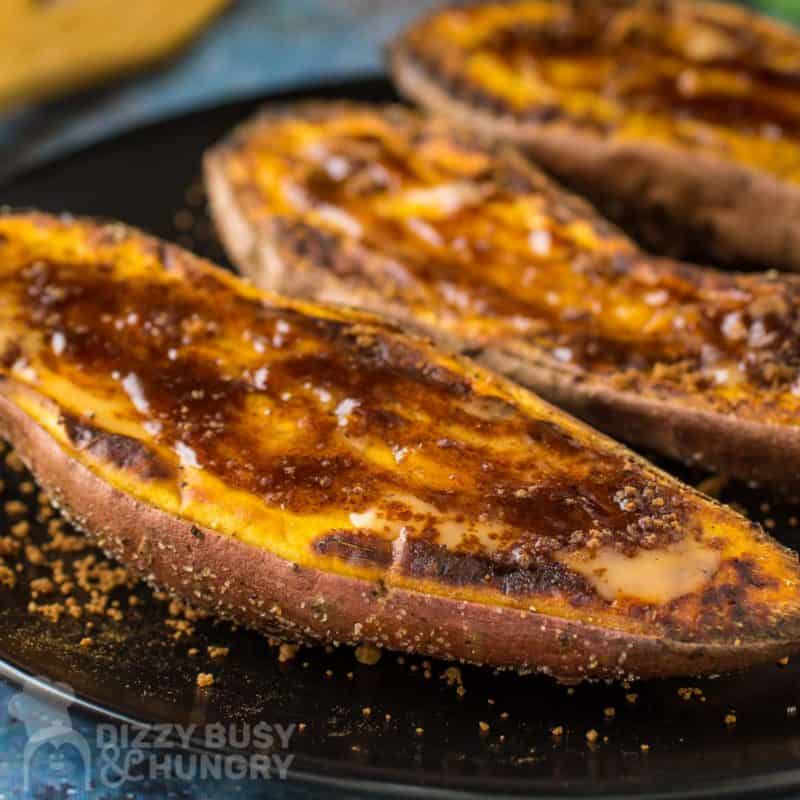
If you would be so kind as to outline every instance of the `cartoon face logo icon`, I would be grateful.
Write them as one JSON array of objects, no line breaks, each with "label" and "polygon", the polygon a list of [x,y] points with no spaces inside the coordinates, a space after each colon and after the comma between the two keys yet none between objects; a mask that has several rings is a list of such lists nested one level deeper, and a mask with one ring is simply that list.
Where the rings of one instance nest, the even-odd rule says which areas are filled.
[{"label": "cartoon face logo icon", "polygon": [[25,793],[31,792],[31,781],[34,758],[39,762],[43,753],[47,756],[47,771],[54,778],[64,778],[70,772],[71,764],[67,759],[67,751],[77,755],[79,765],[82,769],[84,790],[88,792],[91,778],[91,752],[87,741],[81,734],[73,729],[68,711],[74,692],[68,685],[60,683],[53,684],[40,677],[25,681],[22,691],[11,697],[8,706],[9,714],[24,724],[27,736],[23,754],[23,780]]}]

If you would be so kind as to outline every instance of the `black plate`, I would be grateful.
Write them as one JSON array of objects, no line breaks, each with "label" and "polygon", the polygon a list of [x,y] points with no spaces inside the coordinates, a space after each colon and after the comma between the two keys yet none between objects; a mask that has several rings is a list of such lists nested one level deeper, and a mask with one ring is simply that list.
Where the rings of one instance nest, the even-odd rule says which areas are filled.
[{"label": "black plate", "polygon": [[[800,788],[800,721],[791,711],[800,700],[797,665],[773,666],[718,680],[661,681],[629,687],[597,685],[569,689],[544,678],[495,673],[485,669],[462,667],[464,693],[441,677],[448,665],[385,653],[379,665],[370,668],[357,663],[350,649],[302,651],[294,661],[279,663],[276,650],[258,636],[209,621],[197,623],[195,634],[175,640],[166,624],[167,606],[142,585],[134,590],[141,604],[129,607],[127,589],[115,591],[125,618],[120,622],[97,618],[91,648],[80,647],[86,622],[65,617],[57,625],[27,613],[31,579],[45,572],[25,562],[16,588],[0,592],[0,651],[8,675],[15,669],[71,684],[84,707],[148,722],[303,722],[306,728],[292,739],[293,776],[384,794],[442,796],[464,793],[480,797],[520,794],[546,796],[739,796]],[[257,102],[247,102],[199,113],[134,132],[38,170],[1,190],[2,203],[118,218],[226,263],[205,216],[198,180],[201,152],[256,108]],[[741,487],[731,487],[723,499],[737,501],[758,518],[775,520],[773,533],[789,545],[800,545],[792,507],[763,507],[769,500]],[[314,96],[377,100],[395,99],[388,84],[375,81],[313,91]],[[19,486],[25,477],[3,466],[4,499],[33,500]],[[217,682],[210,692],[197,692],[197,672],[213,672]],[[231,648],[224,660],[210,660],[205,650],[210,643]],[[0,509],[0,534],[18,518]],[[32,538],[41,541],[45,526],[34,524]],[[592,747],[584,734],[592,728],[600,734]],[[555,738],[550,730],[562,725],[565,735]],[[692,481],[700,477],[673,469]],[[724,721],[734,711],[736,724]]]}]

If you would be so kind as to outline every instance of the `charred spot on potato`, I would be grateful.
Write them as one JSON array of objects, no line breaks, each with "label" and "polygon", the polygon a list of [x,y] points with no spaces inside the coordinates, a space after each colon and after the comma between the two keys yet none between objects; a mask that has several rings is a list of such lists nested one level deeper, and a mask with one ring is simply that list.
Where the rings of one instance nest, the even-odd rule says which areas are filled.
[{"label": "charred spot on potato", "polygon": [[306,259],[314,265],[325,269],[329,269],[338,274],[345,275],[358,271],[358,265],[351,260],[344,257],[341,251],[339,239],[336,235],[322,231],[310,225],[288,220],[281,220],[276,223],[276,237],[283,247],[288,248],[297,257]]},{"label": "charred spot on potato", "polygon": [[547,447],[557,450],[571,450],[575,451],[583,447],[574,437],[567,433],[553,422],[548,420],[533,420],[528,427],[528,434],[533,440],[541,443]]},{"label": "charred spot on potato", "polygon": [[334,557],[343,561],[360,565],[387,568],[392,563],[392,542],[380,538],[365,531],[341,530],[339,531],[330,531],[316,538],[312,545],[314,550],[321,555]]},{"label": "charred spot on potato", "polygon": [[753,587],[759,589],[770,587],[775,588],[777,585],[774,578],[765,573],[752,558],[744,557],[732,559],[728,562],[735,572],[743,587]]},{"label": "charred spot on potato", "polygon": [[22,354],[21,348],[18,343],[9,341],[5,343],[4,348],[0,354],[0,366],[9,369],[19,359]]},{"label": "charred spot on potato", "polygon": [[116,467],[133,473],[146,480],[171,478],[175,476],[175,470],[141,442],[130,437],[105,431],[78,417],[70,415],[62,415],[62,424],[70,441],[76,449],[88,451],[95,457]]},{"label": "charred spot on potato", "polygon": [[440,545],[419,539],[407,541],[399,568],[405,574],[411,577],[436,581],[453,586],[477,586],[495,590],[505,595],[521,597],[531,597],[562,592],[576,605],[581,605],[590,598],[596,599],[596,594],[589,584],[579,575],[546,556],[524,568],[498,562],[490,557],[454,551]]}]

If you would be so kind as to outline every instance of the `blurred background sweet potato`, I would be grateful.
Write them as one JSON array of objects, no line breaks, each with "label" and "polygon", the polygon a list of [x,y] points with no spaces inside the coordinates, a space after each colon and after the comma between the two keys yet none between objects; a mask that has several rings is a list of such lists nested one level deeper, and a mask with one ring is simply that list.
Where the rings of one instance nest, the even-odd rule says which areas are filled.
[{"label": "blurred background sweet potato", "polygon": [[[134,127],[196,109],[300,87],[380,76],[382,69],[382,45],[401,28],[430,7],[455,0],[126,0],[0,0],[0,183],[26,169]],[[739,0],[742,4],[800,25],[800,0]]]}]

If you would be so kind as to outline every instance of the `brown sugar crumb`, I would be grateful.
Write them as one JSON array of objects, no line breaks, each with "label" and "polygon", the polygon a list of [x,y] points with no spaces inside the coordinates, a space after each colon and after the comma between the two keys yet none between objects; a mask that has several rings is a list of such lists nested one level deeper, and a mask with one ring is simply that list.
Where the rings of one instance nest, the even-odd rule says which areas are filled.
[{"label": "brown sugar crumb", "polygon": [[221,646],[208,646],[207,651],[210,658],[215,659],[222,658],[226,657],[229,653],[229,648]]},{"label": "brown sugar crumb", "polygon": [[648,753],[650,749],[650,745],[646,743],[642,743],[640,746],[640,750],[644,753]]},{"label": "brown sugar crumb", "polygon": [[199,649],[195,647],[192,647],[187,650],[189,656],[192,657],[197,656],[199,652]]},{"label": "brown sugar crumb", "polygon": [[179,600],[172,598],[169,603],[167,610],[168,614],[173,617],[179,617],[183,614],[184,608],[183,604]]},{"label": "brown sugar crumb", "polygon": [[109,597],[101,595],[96,591],[91,593],[89,599],[84,603],[83,607],[87,613],[99,615],[104,615]]},{"label": "brown sugar crumb", "polygon": [[638,694],[634,693],[626,693],[625,698],[628,703],[632,704],[636,703],[636,702],[638,698]]},{"label": "brown sugar crumb", "polygon": [[5,459],[7,466],[15,472],[22,472],[24,469],[24,464],[16,452],[11,451],[6,454]]},{"label": "brown sugar crumb", "polygon": [[782,666],[786,666],[789,662],[789,658],[790,657],[787,656],[780,658],[777,663]]},{"label": "brown sugar crumb", "polygon": [[735,713],[732,712],[725,715],[724,719],[725,725],[730,726],[736,725],[737,721],[737,717]]},{"label": "brown sugar crumb", "polygon": [[19,539],[25,538],[30,532],[30,524],[27,520],[23,520],[16,523],[10,527],[10,531],[13,536]]},{"label": "brown sugar crumb", "polygon": [[21,547],[21,543],[10,536],[2,536],[0,539],[0,556],[14,555],[18,553]]},{"label": "brown sugar crumb", "polygon": [[90,554],[85,557],[74,562],[74,573],[78,585],[87,592],[98,591],[106,595],[115,588],[131,584],[131,580],[124,568],[112,566],[108,561],[98,561],[96,554]]},{"label": "brown sugar crumb", "polygon": [[87,648],[91,647],[93,643],[93,639],[90,637],[83,637],[79,643],[80,647]]},{"label": "brown sugar crumb", "polygon": [[299,645],[286,643],[281,643],[279,647],[278,660],[280,663],[284,663],[293,660],[296,656],[299,650]]},{"label": "brown sugar crumb", "polygon": [[164,622],[166,626],[173,629],[173,638],[179,640],[185,637],[189,637],[193,635],[195,630],[194,626],[184,619],[166,619]]},{"label": "brown sugar crumb", "polygon": [[30,481],[24,481],[19,485],[19,489],[22,494],[29,495],[34,493],[35,489],[34,484]]},{"label": "brown sugar crumb", "polygon": [[28,605],[28,613],[37,614],[49,621],[54,623],[58,623],[65,611],[65,607],[62,603],[38,604],[32,601]]},{"label": "brown sugar crumb", "polygon": [[463,680],[460,668],[456,666],[450,666],[445,669],[441,676],[446,681],[448,685],[463,685]]},{"label": "brown sugar crumb", "polygon": [[[78,553],[86,549],[87,545],[87,540],[81,536],[64,534],[57,526],[54,530],[50,531],[50,541],[44,545],[44,550],[65,553]],[[58,518],[50,521],[52,523],[59,522]]]},{"label": "brown sugar crumb", "polygon": [[362,710],[362,716],[367,717],[371,717],[372,712],[371,707],[363,707]]},{"label": "brown sugar crumb", "polygon": [[213,674],[209,673],[204,673],[202,672],[197,675],[196,682],[198,687],[203,688],[211,687],[214,683],[214,678]]},{"label": "brown sugar crumb", "polygon": [[422,727],[416,727],[415,730],[415,735],[420,736],[424,735],[424,728]]},{"label": "brown sugar crumb", "polygon": [[4,509],[6,514],[19,516],[25,514],[27,511],[27,507],[25,503],[15,499],[4,502]]},{"label": "brown sugar crumb", "polygon": [[35,545],[29,544],[25,546],[25,556],[29,563],[33,565],[40,565],[45,562],[45,558],[40,548]]},{"label": "brown sugar crumb", "polygon": [[83,611],[82,607],[78,605],[76,601],[72,598],[67,598],[67,602],[65,604],[68,615],[75,619],[79,619],[83,616]]},{"label": "brown sugar crumb", "polygon": [[354,652],[356,660],[360,663],[365,665],[372,666],[378,663],[380,660],[382,653],[380,649],[369,643],[363,643],[356,647]]},{"label": "brown sugar crumb", "polygon": [[37,595],[46,594],[51,594],[56,591],[56,586],[50,578],[42,577],[30,581],[30,585],[31,591]]},{"label": "brown sugar crumb", "polygon": [[585,737],[590,744],[594,744],[598,740],[599,736],[598,732],[594,729],[591,729],[586,732]]},{"label": "brown sugar crumb", "polygon": [[10,588],[14,587],[16,583],[16,577],[13,570],[5,565],[0,565],[0,585]]},{"label": "brown sugar crumb", "polygon": [[558,738],[563,736],[564,732],[564,727],[560,725],[553,727],[550,731],[551,735]]},{"label": "brown sugar crumb", "polygon": [[614,717],[616,712],[614,707],[606,707],[604,710],[604,716],[607,718],[612,718]]}]

